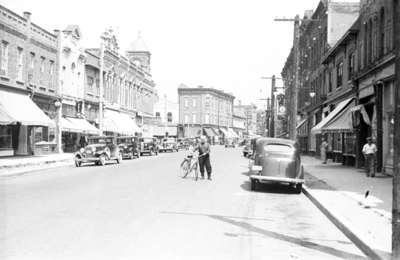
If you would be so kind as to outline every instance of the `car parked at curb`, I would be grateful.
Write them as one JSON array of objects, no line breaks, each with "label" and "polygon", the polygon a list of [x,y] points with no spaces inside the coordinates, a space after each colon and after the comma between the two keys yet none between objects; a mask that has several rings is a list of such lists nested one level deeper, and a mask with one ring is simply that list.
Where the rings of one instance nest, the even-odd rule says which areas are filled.
[{"label": "car parked at curb", "polygon": [[304,182],[304,172],[300,157],[300,152],[296,142],[288,139],[272,138],[258,138],[255,143],[255,152],[252,157],[252,162],[250,166],[250,172],[249,176],[251,185],[251,190],[256,190],[258,183],[281,183],[291,185],[295,188],[296,193],[301,193],[302,189],[302,185]]},{"label": "car parked at curb", "polygon": [[178,145],[175,139],[173,138],[164,138],[161,143],[159,147],[159,151],[162,152],[166,152],[171,151],[169,152],[179,151]]},{"label": "car parked at curb", "polygon": [[134,136],[119,136],[121,137],[117,137],[117,143],[121,152],[123,158],[127,158],[131,159],[135,158],[139,158],[141,153],[140,148],[139,138]]},{"label": "car parked at curb", "polygon": [[143,138],[139,138],[140,145],[141,147],[140,154],[141,156],[145,154],[152,155],[158,155],[159,152],[157,140],[156,138],[148,137],[141,137]]},{"label": "car parked at curb", "polygon": [[122,159],[122,155],[118,145],[117,144],[117,138],[110,136],[99,136],[95,137],[88,137],[88,145],[78,151],[75,155],[75,166],[80,167],[84,163],[93,163],[96,165],[105,165],[109,161],[116,161],[116,163],[121,163]]}]

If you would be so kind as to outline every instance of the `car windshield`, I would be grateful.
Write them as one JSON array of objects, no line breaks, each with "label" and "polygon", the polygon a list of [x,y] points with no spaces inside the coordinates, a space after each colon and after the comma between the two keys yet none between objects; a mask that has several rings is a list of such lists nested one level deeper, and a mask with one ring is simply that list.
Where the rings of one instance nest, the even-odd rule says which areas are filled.
[{"label": "car windshield", "polygon": [[133,138],[121,138],[117,140],[118,144],[127,143],[133,143],[134,139],[133,141]]},{"label": "car windshield", "polygon": [[94,139],[89,139],[88,142],[90,144],[108,144],[112,143],[112,138],[92,138]]},{"label": "car windshield", "polygon": [[153,139],[149,138],[144,138],[143,141],[145,143],[149,143],[153,142]]},{"label": "car windshield", "polygon": [[293,153],[294,149],[292,146],[284,144],[268,144],[264,146],[264,150],[267,152],[271,152],[286,153]]}]

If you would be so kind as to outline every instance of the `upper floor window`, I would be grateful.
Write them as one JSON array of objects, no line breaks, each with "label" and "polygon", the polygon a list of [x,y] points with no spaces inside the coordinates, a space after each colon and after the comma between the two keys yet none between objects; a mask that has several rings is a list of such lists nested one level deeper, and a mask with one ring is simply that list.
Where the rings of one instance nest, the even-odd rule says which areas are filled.
[{"label": "upper floor window", "polygon": [[184,99],[184,107],[187,108],[189,107],[189,100],[188,99]]},{"label": "upper floor window", "polygon": [[211,115],[207,114],[205,116],[205,124],[209,124],[210,122],[210,116]]},{"label": "upper floor window", "polygon": [[197,100],[195,99],[193,99],[192,102],[193,107],[196,107],[197,103]]},{"label": "upper floor window", "polygon": [[167,122],[171,123],[173,119],[172,114],[173,113],[169,112],[167,114]]},{"label": "upper floor window", "polygon": [[87,76],[87,83],[89,90],[89,91],[93,91],[94,79],[93,77],[89,76]]},{"label": "upper floor window", "polygon": [[192,117],[192,123],[195,123],[193,124],[197,123],[197,118],[196,114],[193,114]]},{"label": "upper floor window", "polygon": [[184,115],[184,123],[187,124],[189,123],[189,115],[185,114],[187,115]]},{"label": "upper floor window", "polygon": [[51,60],[49,62],[49,73],[51,77],[54,75],[54,62],[55,61]]},{"label": "upper floor window", "polygon": [[348,77],[349,81],[353,75],[355,71],[355,53],[351,53],[350,55],[349,53],[348,62],[348,76],[349,78]]},{"label": "upper floor window", "polygon": [[9,43],[4,41],[2,41],[1,44],[0,53],[1,57],[0,62],[0,75],[8,75],[8,65],[9,47]]},{"label": "upper floor window", "polygon": [[24,56],[23,49],[20,47],[18,47],[17,50],[17,79],[21,81],[23,80],[23,72]]},{"label": "upper floor window", "polygon": [[160,112],[156,112],[155,115],[157,119],[160,119],[161,117]]},{"label": "upper floor window", "polygon": [[380,57],[384,55],[386,46],[385,45],[385,12],[383,6],[380,11],[379,29],[379,55]]},{"label": "upper floor window", "polygon": [[34,70],[35,66],[35,53],[31,52],[30,55],[30,61],[29,68],[32,70]]},{"label": "upper floor window", "polygon": [[338,88],[342,86],[343,84],[343,61],[339,62],[336,66],[336,71],[337,75],[336,80],[337,82],[336,87]]},{"label": "upper floor window", "polygon": [[332,92],[333,83],[332,82],[333,77],[332,76],[332,69],[331,69],[329,70],[328,71],[328,93]]},{"label": "upper floor window", "polygon": [[40,72],[43,74],[45,71],[45,57],[42,56],[41,59],[40,68]]}]

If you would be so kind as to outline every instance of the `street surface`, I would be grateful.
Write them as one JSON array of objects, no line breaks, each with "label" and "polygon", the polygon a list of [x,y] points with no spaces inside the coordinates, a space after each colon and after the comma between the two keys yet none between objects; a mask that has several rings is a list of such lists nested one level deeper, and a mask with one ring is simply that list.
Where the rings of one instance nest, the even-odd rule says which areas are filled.
[{"label": "street surface", "polygon": [[0,179],[0,259],[230,259],[367,259],[303,194],[297,195],[288,188],[264,186],[258,192],[251,192],[246,174],[248,162],[241,154],[241,149],[225,148],[213,145],[211,161],[214,170],[213,181],[180,178],[179,165],[186,152],[162,154],[157,157],[143,157],[137,160],[124,160],[121,165],[111,164],[106,166],[66,167],[30,173],[26,175]]}]

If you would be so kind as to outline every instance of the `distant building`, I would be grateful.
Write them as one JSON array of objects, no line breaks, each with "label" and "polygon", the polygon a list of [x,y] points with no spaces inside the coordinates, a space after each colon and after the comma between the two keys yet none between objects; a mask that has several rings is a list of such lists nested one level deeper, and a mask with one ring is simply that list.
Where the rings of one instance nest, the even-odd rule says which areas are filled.
[{"label": "distant building", "polygon": [[242,111],[238,111],[234,109],[233,120],[233,129],[241,138],[243,137],[245,132],[246,132],[246,115]]},{"label": "distant building", "polygon": [[234,106],[234,109],[235,113],[240,113],[244,114],[246,118],[246,122],[245,126],[246,130],[246,135],[251,135],[249,136],[256,134],[257,130],[257,109],[256,105],[252,104],[246,105],[242,105],[240,101],[239,104]]},{"label": "distant building", "polygon": [[182,136],[192,137],[199,136],[204,134],[212,138],[216,136],[224,138],[236,136],[233,131],[233,102],[235,97],[231,94],[216,89],[199,86],[194,88],[183,85],[178,87],[179,117],[179,123],[181,127],[180,132]]},{"label": "distant building", "polygon": [[158,137],[171,136],[177,137],[177,128],[179,121],[179,103],[168,99],[166,95],[160,97],[158,101],[155,105],[154,112],[155,124],[154,125],[153,135]]}]

